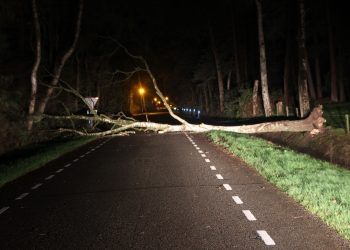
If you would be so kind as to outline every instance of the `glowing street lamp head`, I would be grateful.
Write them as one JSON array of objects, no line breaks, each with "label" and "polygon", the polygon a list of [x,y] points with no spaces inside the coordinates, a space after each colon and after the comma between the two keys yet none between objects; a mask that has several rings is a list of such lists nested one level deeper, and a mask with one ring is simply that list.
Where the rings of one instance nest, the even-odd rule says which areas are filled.
[{"label": "glowing street lamp head", "polygon": [[145,93],[145,89],[142,87],[141,86],[138,90],[140,95],[143,95]]},{"label": "glowing street lamp head", "polygon": [[167,101],[170,99],[166,96],[165,99]]},{"label": "glowing street lamp head", "polygon": [[155,102],[159,101],[158,100],[155,96],[154,101]]}]

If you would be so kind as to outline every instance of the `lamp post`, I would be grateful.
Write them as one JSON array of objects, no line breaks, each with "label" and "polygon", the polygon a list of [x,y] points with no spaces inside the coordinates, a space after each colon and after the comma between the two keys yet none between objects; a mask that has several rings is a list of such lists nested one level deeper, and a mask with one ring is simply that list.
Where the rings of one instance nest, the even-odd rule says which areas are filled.
[{"label": "lamp post", "polygon": [[139,93],[141,98],[141,111],[142,113],[145,112],[146,120],[148,123],[149,119],[148,121],[148,116],[147,111],[145,106],[144,95],[146,91],[145,90],[141,85],[138,90]]},{"label": "lamp post", "polygon": [[141,98],[141,112],[144,112],[144,97],[145,89],[142,87],[141,86],[138,90],[139,93]]}]

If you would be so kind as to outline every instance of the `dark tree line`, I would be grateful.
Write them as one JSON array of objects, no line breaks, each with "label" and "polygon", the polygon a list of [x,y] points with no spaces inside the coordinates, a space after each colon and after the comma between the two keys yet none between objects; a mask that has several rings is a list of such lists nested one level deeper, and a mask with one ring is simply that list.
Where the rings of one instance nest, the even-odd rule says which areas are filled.
[{"label": "dark tree line", "polygon": [[[269,1],[259,0],[257,1],[247,1],[219,2],[223,15],[231,18],[216,19],[215,25],[210,25],[215,32],[216,50],[221,51],[219,59],[216,57],[202,56],[195,67],[193,81],[198,83],[197,88],[200,94],[197,102],[206,111],[210,110],[210,106],[215,106],[210,112],[215,113],[218,109],[218,102],[214,105],[207,104],[206,100],[207,92],[213,89],[206,86],[210,85],[216,87],[214,91],[215,98],[220,100],[220,91],[217,86],[217,82],[222,81],[227,83],[225,94],[225,110],[232,115],[232,106],[236,106],[235,113],[239,110],[239,102],[245,102],[244,95],[253,95],[253,84],[256,79],[261,80],[259,88],[267,82],[270,93],[271,106],[276,111],[274,104],[279,101],[289,108],[291,112],[297,112],[291,107],[297,107],[300,116],[305,116],[311,107],[319,103],[333,103],[346,101],[350,98],[349,77],[343,69],[349,67],[349,48],[348,44],[349,36],[345,30],[348,19],[345,6],[341,1]],[[259,68],[259,40],[260,30],[264,36],[260,42],[265,44],[267,69]],[[214,72],[218,59],[221,63],[223,81],[216,77]],[[212,35],[208,33],[208,40],[212,41]],[[206,54],[210,52],[212,45],[209,45]],[[259,29],[259,22],[262,22],[262,29]],[[252,115],[252,110],[248,110],[248,115]],[[220,112],[223,107],[220,103]]]},{"label": "dark tree line", "polygon": [[[274,114],[276,102],[282,102],[284,107],[288,106],[291,113],[295,113],[295,106],[305,115],[310,109],[302,103],[307,102],[311,107],[319,103],[348,101],[350,97],[348,66],[350,57],[349,38],[347,30],[348,16],[343,1],[255,0],[220,1],[208,4],[190,3],[186,1],[156,1],[131,4],[125,2],[85,0],[80,27],[79,37],[76,38],[79,1],[36,0],[37,18],[40,26],[37,30],[32,1],[19,1],[3,0],[0,9],[0,49],[1,119],[2,123],[1,140],[6,142],[6,136],[12,136],[7,130],[25,127],[28,115],[36,110],[29,106],[33,97],[31,78],[38,53],[38,30],[40,35],[40,66],[35,71],[37,88],[35,99],[39,112],[61,114],[81,112],[86,106],[71,93],[62,90],[72,88],[83,96],[99,96],[98,110],[104,113],[129,112],[131,95],[140,81],[151,89],[151,79],[144,74],[135,74],[126,79],[115,71],[130,72],[136,68],[135,62],[119,50],[112,39],[117,39],[135,54],[142,55],[150,65],[163,92],[169,94],[177,105],[201,107],[206,113],[235,116],[241,116],[265,114],[270,115],[262,101],[261,88],[265,84],[268,89],[268,99],[263,100],[265,104],[269,101]],[[260,32],[262,32],[266,59],[266,78],[261,62]],[[62,59],[73,45],[74,49],[62,66]],[[152,99],[154,93],[150,89],[148,100]],[[260,84],[252,88],[258,79]],[[252,95],[257,102],[253,106]]]}]

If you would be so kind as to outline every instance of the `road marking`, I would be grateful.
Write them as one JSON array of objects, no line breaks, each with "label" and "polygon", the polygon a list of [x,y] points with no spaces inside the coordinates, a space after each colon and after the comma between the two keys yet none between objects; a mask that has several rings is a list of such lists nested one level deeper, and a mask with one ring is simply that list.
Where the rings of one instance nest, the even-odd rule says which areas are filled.
[{"label": "road marking", "polygon": [[49,180],[53,178],[55,175],[51,175],[47,177],[46,176],[45,180]]},{"label": "road marking", "polygon": [[210,160],[206,158],[205,160],[206,162],[210,162]]},{"label": "road marking", "polygon": [[72,165],[73,164],[69,163],[64,166],[66,168]]},{"label": "road marking", "polygon": [[214,166],[210,166],[211,171],[212,170],[216,170],[216,167]]},{"label": "road marking", "polygon": [[246,217],[249,221],[256,221],[256,219],[254,215],[252,214],[250,210],[242,210],[242,211]]},{"label": "road marking", "polygon": [[232,187],[228,184],[223,184],[224,188],[229,191],[230,190],[232,190]]},{"label": "road marking", "polygon": [[39,183],[35,185],[30,189],[34,190],[41,186],[42,184],[43,183]]},{"label": "road marking", "polygon": [[216,174],[217,179],[221,179],[222,181],[223,177],[221,174],[220,174]]},{"label": "road marking", "polygon": [[79,157],[81,158],[85,157],[85,154],[84,154]]},{"label": "road marking", "polygon": [[59,173],[65,170],[61,168],[62,169],[59,169],[55,172],[57,173]]},{"label": "road marking", "polygon": [[235,202],[237,204],[243,204],[243,202],[240,198],[239,196],[232,196],[232,198]]},{"label": "road marking", "polygon": [[5,211],[9,209],[8,205],[7,207],[4,207],[0,209],[0,214],[4,213]]},{"label": "road marking", "polygon": [[96,149],[94,148],[93,148],[89,151],[94,151]]},{"label": "road marking", "polygon": [[28,195],[30,194],[28,193],[24,193],[22,194],[16,198],[16,200],[20,200],[24,198]]},{"label": "road marking", "polygon": [[198,146],[194,148],[198,149],[196,150],[200,150],[200,148]]},{"label": "road marking", "polygon": [[77,158],[72,161],[75,162],[79,161],[79,159]]},{"label": "road marking", "polygon": [[205,154],[201,154],[202,157],[206,157],[206,155]]},{"label": "road marking", "polygon": [[276,245],[274,241],[265,230],[257,230],[257,232],[262,239],[266,245]]},{"label": "road marking", "polygon": [[89,151],[84,154],[87,155],[91,153],[90,151]]},{"label": "road marking", "polygon": [[202,154],[204,152],[202,150],[198,150],[198,152]]}]

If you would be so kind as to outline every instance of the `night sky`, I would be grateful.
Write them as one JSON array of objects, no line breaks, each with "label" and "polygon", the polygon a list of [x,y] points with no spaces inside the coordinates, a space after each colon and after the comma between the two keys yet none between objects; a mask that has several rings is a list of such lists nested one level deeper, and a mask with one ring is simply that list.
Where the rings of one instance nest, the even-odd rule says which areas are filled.
[{"label": "night sky", "polygon": [[[230,72],[235,75],[233,62],[234,52],[233,27],[236,28],[239,56],[238,60],[241,64],[242,83],[245,88],[251,88],[255,79],[259,79],[259,63],[256,8],[255,1],[228,1],[223,0],[207,3],[191,1],[103,1],[85,0],[81,35],[75,53],[66,65],[62,76],[65,81],[72,82],[76,75],[74,63],[77,59],[81,64],[81,79],[85,83],[82,92],[86,95],[96,95],[98,80],[109,79],[120,80],[110,74],[117,69],[124,70],[132,70],[137,64],[120,51],[107,57],[117,47],[109,38],[116,39],[129,49],[131,53],[142,56],[146,59],[159,82],[161,89],[180,104],[196,105],[197,84],[207,83],[211,85],[215,94],[217,85],[208,27],[212,27],[225,82]],[[313,69],[316,50],[320,57],[324,97],[329,95],[329,50],[327,18],[326,13],[330,9],[333,30],[335,35],[337,59],[342,65],[343,71],[342,79],[346,82],[345,92],[349,95],[348,78],[347,69],[349,65],[349,38],[347,30],[348,17],[345,6],[341,1],[305,1],[306,13],[306,27],[307,45],[311,66]],[[0,45],[0,55],[1,73],[16,75],[18,89],[24,92],[28,91],[29,85],[25,83],[28,78],[34,58],[34,47],[35,39],[30,1],[26,2],[6,0],[0,10],[2,14]],[[263,1],[264,26],[270,89],[278,93],[282,93],[284,61],[286,50],[286,42],[290,41],[292,51],[291,80],[294,92],[298,57],[297,45],[298,37],[298,8],[297,1]],[[70,44],[73,36],[78,5],[78,1],[37,0],[42,33],[43,59],[40,74],[43,81],[48,78],[57,61]],[[128,82],[121,83],[123,91],[141,79],[147,85],[147,76],[137,74]],[[102,89],[107,89],[102,82]],[[232,80],[233,89],[236,83]]]}]

